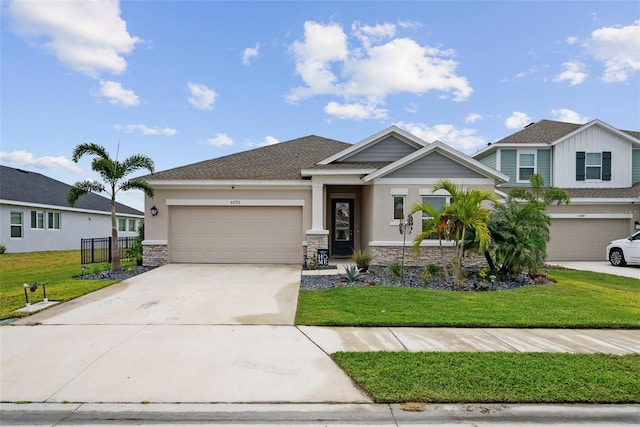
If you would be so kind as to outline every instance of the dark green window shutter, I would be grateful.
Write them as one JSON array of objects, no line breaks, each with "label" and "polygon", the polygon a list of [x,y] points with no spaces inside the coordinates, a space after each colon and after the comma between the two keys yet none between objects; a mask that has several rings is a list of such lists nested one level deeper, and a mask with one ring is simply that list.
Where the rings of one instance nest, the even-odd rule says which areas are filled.
[{"label": "dark green window shutter", "polygon": [[602,180],[605,181],[611,181],[611,163],[612,153],[607,151],[603,152],[602,153]]},{"label": "dark green window shutter", "polygon": [[576,180],[579,181],[584,181],[585,179],[585,152],[576,152]]}]

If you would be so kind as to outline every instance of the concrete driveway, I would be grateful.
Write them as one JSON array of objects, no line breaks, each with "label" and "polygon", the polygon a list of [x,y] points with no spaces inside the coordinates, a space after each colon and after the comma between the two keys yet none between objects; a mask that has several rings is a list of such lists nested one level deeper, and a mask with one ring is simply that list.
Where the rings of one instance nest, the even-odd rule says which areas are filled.
[{"label": "concrete driveway", "polygon": [[192,265],[174,265],[165,266],[78,299],[47,310],[0,329],[0,401],[65,402],[365,402],[370,401],[318,346],[293,325],[296,308],[300,271],[298,266]]},{"label": "concrete driveway", "polygon": [[624,267],[614,267],[607,261],[549,261],[548,264],[576,270],[580,270],[604,273],[625,277],[640,279],[640,265],[628,265]]}]

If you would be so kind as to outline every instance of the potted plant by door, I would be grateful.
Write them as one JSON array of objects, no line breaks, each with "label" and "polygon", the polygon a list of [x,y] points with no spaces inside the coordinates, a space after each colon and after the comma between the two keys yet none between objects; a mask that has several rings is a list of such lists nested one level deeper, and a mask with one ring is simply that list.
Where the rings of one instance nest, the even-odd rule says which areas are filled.
[{"label": "potted plant by door", "polygon": [[366,272],[370,265],[373,257],[370,251],[366,249],[362,250],[363,249],[358,249],[353,252],[352,258],[360,272]]}]

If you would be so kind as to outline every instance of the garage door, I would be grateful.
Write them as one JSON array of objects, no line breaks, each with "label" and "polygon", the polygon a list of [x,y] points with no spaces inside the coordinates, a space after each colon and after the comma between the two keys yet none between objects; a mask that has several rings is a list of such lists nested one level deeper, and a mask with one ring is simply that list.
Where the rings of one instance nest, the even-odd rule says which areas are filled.
[{"label": "garage door", "polygon": [[547,251],[549,261],[600,261],[605,260],[605,250],[608,243],[612,240],[624,237],[629,234],[629,219],[567,219],[553,218],[551,228],[551,237]]},{"label": "garage door", "polygon": [[184,263],[287,263],[302,264],[302,207],[233,206],[213,207],[173,206],[170,211],[170,232],[169,249],[171,262]]}]

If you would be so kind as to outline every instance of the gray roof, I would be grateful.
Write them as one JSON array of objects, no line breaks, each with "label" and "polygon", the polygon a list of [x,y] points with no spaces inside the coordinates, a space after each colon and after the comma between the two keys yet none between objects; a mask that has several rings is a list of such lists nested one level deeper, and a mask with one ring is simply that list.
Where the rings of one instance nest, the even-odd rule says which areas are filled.
[{"label": "gray roof", "polygon": [[142,178],[152,181],[161,180],[302,180],[301,170],[313,167],[318,162],[349,147],[351,144],[312,135],[221,157],[147,175]]},{"label": "gray roof", "polygon": [[[526,144],[550,144],[585,125],[581,124],[570,123],[548,120],[540,120],[511,135],[508,136],[494,143],[495,144],[517,143]],[[629,131],[622,130],[620,131],[640,140],[640,132],[634,131]]]},{"label": "gray roof", "polygon": [[[66,200],[66,195],[71,186],[38,173],[22,170],[0,165],[0,199],[4,200],[28,203],[32,203],[70,208]],[[97,211],[111,212],[111,207],[109,199],[94,193],[89,193],[80,197],[73,208]],[[143,212],[117,202],[116,209],[119,214],[138,215],[143,215]]]}]

